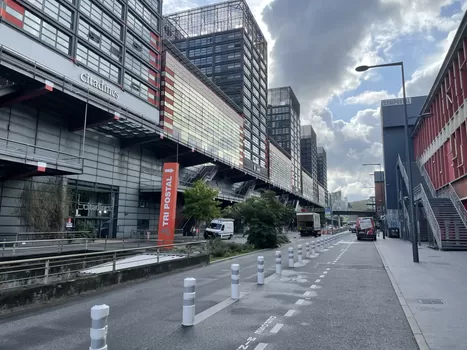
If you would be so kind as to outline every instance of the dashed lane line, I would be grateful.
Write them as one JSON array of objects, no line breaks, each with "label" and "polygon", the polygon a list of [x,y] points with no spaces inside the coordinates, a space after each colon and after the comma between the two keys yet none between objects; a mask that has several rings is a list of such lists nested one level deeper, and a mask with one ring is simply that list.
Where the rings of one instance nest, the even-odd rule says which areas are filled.
[{"label": "dashed lane line", "polygon": [[315,280],[315,283],[319,283],[321,280],[322,279],[319,279]]},{"label": "dashed lane line", "polygon": [[304,293],[303,296],[308,297],[311,295],[311,292],[308,291]]},{"label": "dashed lane line", "polygon": [[284,315],[285,317],[289,317],[293,316],[293,315],[295,312],[295,310],[288,310]]},{"label": "dashed lane line", "polygon": [[321,275],[318,277],[323,278],[325,277],[325,275]]},{"label": "dashed lane line", "polygon": [[303,299],[298,299],[295,304],[300,305],[306,300]]},{"label": "dashed lane line", "polygon": [[285,324],[277,323],[270,331],[270,333],[277,334],[284,325]]},{"label": "dashed lane line", "polygon": [[265,343],[260,343],[253,349],[256,350],[264,350],[267,346],[269,344]]}]

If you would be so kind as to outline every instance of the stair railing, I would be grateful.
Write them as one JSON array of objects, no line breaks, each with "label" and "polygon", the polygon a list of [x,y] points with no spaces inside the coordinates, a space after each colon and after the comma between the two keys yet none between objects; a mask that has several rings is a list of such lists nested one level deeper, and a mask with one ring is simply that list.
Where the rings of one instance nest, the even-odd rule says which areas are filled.
[{"label": "stair railing", "polygon": [[465,227],[467,228],[467,211],[464,206],[452,185],[450,183],[439,195],[440,198],[449,198],[453,204],[456,209],[457,212]]},{"label": "stair railing", "polygon": [[[406,204],[404,200],[402,200],[403,212],[404,219],[404,223],[406,227],[404,231],[405,232],[409,232],[410,230],[411,225],[410,224],[410,219],[409,214],[407,209]],[[408,237],[409,239],[411,238],[409,237]]]},{"label": "stair railing", "polygon": [[421,174],[425,180],[425,182],[433,198],[436,198],[436,191],[434,186],[429,175],[428,174],[425,168],[420,162],[418,159],[416,162]]},{"label": "stair railing", "polygon": [[420,198],[422,201],[423,206],[426,214],[427,220],[430,226],[432,232],[437,244],[439,249],[442,250],[441,229],[435,215],[430,203],[427,195],[421,183],[416,187],[420,194]]},{"label": "stair railing", "polygon": [[401,160],[400,155],[398,155],[398,159],[397,161],[400,171],[405,183],[406,187],[407,191],[409,187],[409,181],[407,173],[404,165]]}]

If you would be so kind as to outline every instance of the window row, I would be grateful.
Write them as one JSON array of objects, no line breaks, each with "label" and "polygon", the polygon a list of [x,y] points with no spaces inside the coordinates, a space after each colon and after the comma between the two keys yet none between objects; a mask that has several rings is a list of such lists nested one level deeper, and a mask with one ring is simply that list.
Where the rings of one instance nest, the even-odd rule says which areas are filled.
[{"label": "window row", "polygon": [[105,54],[119,62],[121,62],[122,58],[122,49],[121,45],[113,41],[101,33],[99,29],[91,25],[85,21],[80,17],[78,28],[78,35],[85,40],[87,40],[89,44],[101,50]]},{"label": "window row", "polygon": [[141,39],[155,49],[160,51],[160,38],[156,34],[152,32],[138,19],[130,12],[128,12],[127,19],[127,24],[139,37]]},{"label": "window row", "polygon": [[77,49],[77,61],[82,64],[111,81],[117,84],[121,83],[120,82],[120,77],[121,69],[116,65],[86,47],[82,44],[78,42]]},{"label": "window row", "polygon": [[138,76],[146,82],[158,88],[160,87],[160,83],[158,73],[149,68],[144,65],[138,60],[130,55],[127,55],[125,59],[125,67],[136,75]]},{"label": "window row", "polygon": [[188,57],[190,57],[190,58],[199,56],[204,55],[208,55],[212,54],[213,49],[211,45],[210,47],[199,48],[191,50],[188,51]]},{"label": "window row", "polygon": [[152,11],[143,4],[141,0],[128,0],[128,4],[131,9],[147,22],[147,24],[154,28],[155,30],[160,31],[159,19],[156,15],[152,13]]},{"label": "window row", "polygon": [[212,64],[212,56],[207,56],[209,57],[197,58],[191,59],[191,62],[197,66],[202,65]]},{"label": "window row", "polygon": [[120,40],[122,39],[122,26],[117,22],[111,18],[108,14],[103,11],[95,4],[90,0],[80,0],[80,12],[84,14],[90,18],[96,24],[114,37]]},{"label": "window row", "polygon": [[126,46],[132,50],[136,55],[144,61],[157,69],[160,69],[161,62],[160,55],[146,46],[130,32],[127,32],[126,39]]},{"label": "window row", "polygon": [[61,24],[70,29],[74,28],[73,27],[72,15],[72,11],[55,0],[26,0],[30,3]]}]

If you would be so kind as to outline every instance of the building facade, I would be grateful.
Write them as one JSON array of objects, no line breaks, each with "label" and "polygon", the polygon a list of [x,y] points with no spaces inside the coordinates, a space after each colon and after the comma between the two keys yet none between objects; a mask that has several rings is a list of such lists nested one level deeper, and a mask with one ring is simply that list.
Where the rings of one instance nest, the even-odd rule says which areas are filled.
[{"label": "building facade", "polygon": [[165,36],[184,54],[210,78],[243,110],[244,124],[244,137],[243,158],[244,166],[264,176],[268,175],[267,134],[267,84],[268,78],[267,65],[267,43],[245,0],[233,0],[172,14],[166,15]]},{"label": "building facade", "polygon": [[444,61],[433,86],[420,112],[430,114],[425,118],[420,119],[417,123],[414,133],[414,143],[415,157],[427,172],[436,191],[440,191],[448,185],[452,186],[467,209],[467,125],[465,107],[465,101],[467,97],[467,77],[465,73],[465,65],[467,57],[467,20],[465,15],[463,20]]},{"label": "building facade", "polygon": [[376,214],[380,217],[384,215],[385,213],[385,182],[384,171],[375,171],[374,174],[375,197],[375,208]]},{"label": "building facade", "polygon": [[330,199],[330,205],[333,211],[343,211],[348,210],[349,203],[347,197],[342,196],[342,191],[337,191],[329,194]]},{"label": "building facade", "polygon": [[313,180],[313,196],[318,198],[318,166],[317,139],[315,131],[311,125],[303,125],[300,130],[301,134],[300,144],[301,164],[303,169],[308,172]]},{"label": "building facade", "polygon": [[[325,194],[324,195],[326,198],[326,202],[328,197],[327,180],[327,157],[325,149],[322,147],[318,147],[317,150],[317,180],[319,184],[324,190]],[[320,197],[321,199],[321,195],[320,193]]]},{"label": "building facade", "polygon": [[292,191],[292,163],[291,156],[276,143],[272,139],[269,144],[270,178],[273,183],[280,188],[288,191]]},{"label": "building facade", "polygon": [[[384,177],[386,194],[385,198],[386,216],[389,227],[398,227],[399,223],[398,202],[397,173],[396,166],[399,155],[402,162],[406,162],[404,120],[405,118],[402,99],[381,100],[381,119],[382,131],[383,151],[385,175]],[[409,129],[410,134],[426,99],[426,96],[407,97],[407,109]],[[412,147],[409,152],[414,152]]]},{"label": "building facade", "polygon": [[301,165],[300,142],[300,105],[291,87],[281,87],[268,90],[268,130],[269,136],[275,140],[279,145],[291,155],[292,167],[292,190],[296,192],[301,192]]}]

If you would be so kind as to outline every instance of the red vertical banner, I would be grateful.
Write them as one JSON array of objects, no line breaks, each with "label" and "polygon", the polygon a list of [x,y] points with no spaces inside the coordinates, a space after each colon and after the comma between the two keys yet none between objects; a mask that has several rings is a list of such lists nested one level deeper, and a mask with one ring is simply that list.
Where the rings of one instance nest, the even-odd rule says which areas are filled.
[{"label": "red vertical banner", "polygon": [[159,221],[158,232],[158,238],[157,245],[164,245],[173,243],[174,239],[177,195],[179,176],[179,163],[164,163],[162,174],[162,186]]}]

